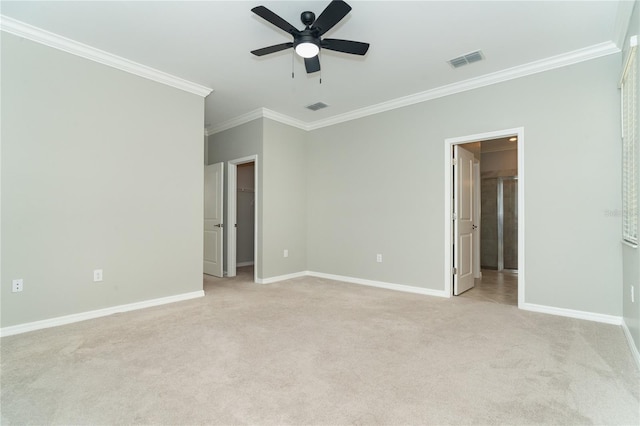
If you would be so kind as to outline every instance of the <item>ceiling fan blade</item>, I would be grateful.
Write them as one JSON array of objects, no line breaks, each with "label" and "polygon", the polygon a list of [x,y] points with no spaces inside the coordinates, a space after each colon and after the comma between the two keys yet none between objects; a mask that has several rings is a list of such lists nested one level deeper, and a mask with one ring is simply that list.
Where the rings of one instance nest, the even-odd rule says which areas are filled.
[{"label": "ceiling fan blade", "polygon": [[312,25],[313,28],[319,29],[319,35],[322,35],[328,31],[344,18],[352,8],[346,2],[339,0],[334,0],[328,5]]},{"label": "ceiling fan blade", "polygon": [[365,55],[369,48],[369,44],[361,42],[346,40],[336,39],[332,39],[329,38],[322,40],[321,45],[322,48],[350,54],[361,55]]},{"label": "ceiling fan blade", "polygon": [[319,58],[317,55],[311,58],[305,58],[304,60],[307,73],[311,73],[315,72],[320,71],[320,63]]},{"label": "ceiling fan blade", "polygon": [[251,9],[253,12],[267,21],[288,33],[292,34],[296,34],[299,32],[298,29],[282,18],[267,8],[263,6],[258,6]]},{"label": "ceiling fan blade", "polygon": [[287,42],[289,43],[284,43],[258,49],[251,51],[251,53],[257,56],[262,56],[284,50],[293,46],[293,42]]}]

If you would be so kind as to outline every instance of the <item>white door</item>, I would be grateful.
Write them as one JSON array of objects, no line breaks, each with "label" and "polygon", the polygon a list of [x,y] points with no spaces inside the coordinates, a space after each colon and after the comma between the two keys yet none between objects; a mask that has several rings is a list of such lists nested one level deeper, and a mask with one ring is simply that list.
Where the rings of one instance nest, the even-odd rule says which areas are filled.
[{"label": "white door", "polygon": [[473,222],[475,217],[474,210],[474,154],[458,145],[454,145],[454,152],[454,246],[454,295],[458,295],[468,290],[474,286],[474,243],[476,226]]},{"label": "white door", "polygon": [[221,162],[216,164],[205,166],[204,181],[204,273],[219,277],[223,277],[223,182],[224,178],[223,173],[223,163]]}]

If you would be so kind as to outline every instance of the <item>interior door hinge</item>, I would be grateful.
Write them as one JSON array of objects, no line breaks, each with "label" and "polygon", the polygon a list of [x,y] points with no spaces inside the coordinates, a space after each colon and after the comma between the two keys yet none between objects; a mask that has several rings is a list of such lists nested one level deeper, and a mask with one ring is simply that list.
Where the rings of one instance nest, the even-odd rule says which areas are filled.
[{"label": "interior door hinge", "polygon": [[456,158],[452,158],[452,165],[455,165],[453,166],[457,165],[457,160]]},{"label": "interior door hinge", "polygon": [[457,269],[458,268],[454,267],[452,269],[452,274],[455,275],[457,274]]},{"label": "interior door hinge", "polygon": [[454,211],[454,213],[452,213],[452,220],[455,220],[453,221],[457,220],[457,215]]}]

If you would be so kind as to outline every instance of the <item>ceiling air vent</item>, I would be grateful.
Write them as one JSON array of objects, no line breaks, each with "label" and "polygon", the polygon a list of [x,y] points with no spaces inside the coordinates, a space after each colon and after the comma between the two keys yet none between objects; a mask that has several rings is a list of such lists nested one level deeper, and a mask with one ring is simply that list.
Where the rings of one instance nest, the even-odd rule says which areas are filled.
[{"label": "ceiling air vent", "polygon": [[319,102],[306,106],[306,108],[312,111],[315,111],[328,107],[328,105],[322,102]]},{"label": "ceiling air vent", "polygon": [[454,68],[458,68],[465,65],[480,61],[484,59],[484,57],[481,51],[477,51],[449,60],[448,63]]}]

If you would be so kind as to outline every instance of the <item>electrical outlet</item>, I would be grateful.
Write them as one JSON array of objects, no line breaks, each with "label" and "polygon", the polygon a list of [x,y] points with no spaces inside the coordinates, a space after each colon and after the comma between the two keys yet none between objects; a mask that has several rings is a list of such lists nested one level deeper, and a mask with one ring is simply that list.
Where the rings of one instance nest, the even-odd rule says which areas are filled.
[{"label": "electrical outlet", "polygon": [[283,257],[286,258],[289,256],[289,253],[288,249],[284,249],[283,253]]},{"label": "electrical outlet", "polygon": [[23,279],[16,279],[12,280],[12,292],[22,292],[23,290]]},{"label": "electrical outlet", "polygon": [[382,254],[377,254],[376,258],[376,262],[378,263],[382,263]]},{"label": "electrical outlet", "polygon": [[102,269],[98,269],[93,271],[93,281],[95,282],[99,282],[103,281],[103,271]]}]

